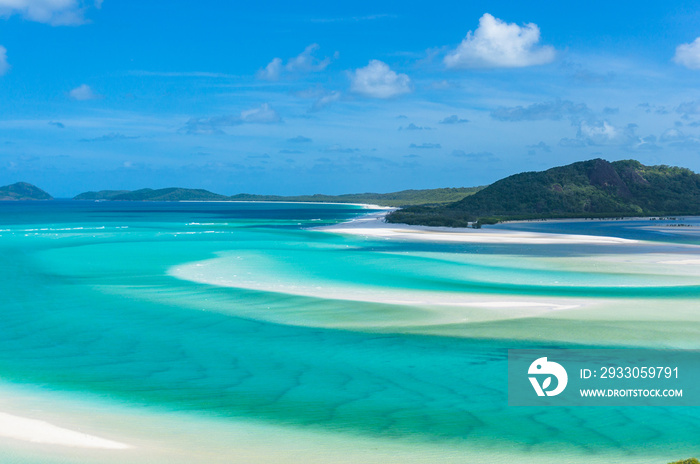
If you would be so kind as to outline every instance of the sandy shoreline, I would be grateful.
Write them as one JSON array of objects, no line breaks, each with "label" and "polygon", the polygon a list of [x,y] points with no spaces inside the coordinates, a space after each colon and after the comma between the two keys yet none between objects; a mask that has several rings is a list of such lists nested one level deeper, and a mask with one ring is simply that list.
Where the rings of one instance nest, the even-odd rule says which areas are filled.
[{"label": "sandy shoreline", "polygon": [[467,243],[548,244],[610,244],[619,245],[640,243],[640,241],[615,237],[527,232],[504,230],[464,228],[434,227],[386,223],[385,218],[389,210],[365,215],[343,223],[312,228],[314,230],[340,234],[357,235],[371,237],[417,241],[427,241]]}]

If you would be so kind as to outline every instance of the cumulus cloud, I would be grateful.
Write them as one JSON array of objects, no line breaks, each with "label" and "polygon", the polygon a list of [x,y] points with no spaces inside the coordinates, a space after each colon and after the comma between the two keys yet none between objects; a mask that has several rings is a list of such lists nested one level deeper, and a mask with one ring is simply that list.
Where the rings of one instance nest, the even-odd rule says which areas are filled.
[{"label": "cumulus cloud", "polygon": [[419,144],[411,143],[409,147],[409,148],[420,149],[436,149],[441,148],[441,144],[437,143],[425,143]]},{"label": "cumulus cloud", "polygon": [[333,91],[319,97],[313,104],[309,109],[309,112],[315,112],[319,111],[324,108],[337,101],[342,97],[342,93],[338,91]]},{"label": "cumulus cloud", "polygon": [[464,119],[460,118],[456,115],[451,115],[438,122],[441,124],[457,124],[468,123],[469,121],[468,119]]},{"label": "cumulus cloud", "polygon": [[661,135],[660,140],[662,142],[674,142],[685,139],[685,134],[681,131],[677,129],[668,129]]},{"label": "cumulus cloud", "polygon": [[700,99],[695,101],[690,101],[682,103],[676,107],[675,111],[680,114],[686,119],[690,117],[691,115],[695,115],[700,114]]},{"label": "cumulus cloud", "polygon": [[661,105],[652,105],[648,103],[643,103],[638,105],[638,108],[640,108],[644,110],[644,112],[648,114],[653,112],[656,114],[660,114],[662,115],[669,114],[669,110],[665,106]]},{"label": "cumulus cloud", "polygon": [[257,75],[258,79],[268,80],[273,81],[278,80],[281,76],[283,66],[281,58],[274,58],[266,67],[258,71]]},{"label": "cumulus cloud", "polygon": [[386,63],[378,60],[371,60],[367,66],[362,68],[356,69],[351,76],[351,91],[368,97],[385,99],[394,97],[411,92],[412,88],[410,78],[405,74],[398,74],[389,67]]},{"label": "cumulus cloud", "polygon": [[341,99],[343,95],[341,91],[329,91],[318,85],[317,87],[306,89],[300,91],[294,92],[294,95],[301,98],[310,99],[315,99],[314,103],[306,110],[310,113],[319,111],[324,108]]},{"label": "cumulus cloud", "polygon": [[[314,56],[313,53],[321,47],[315,43],[306,47],[304,51],[295,57],[289,59],[286,66],[286,70],[290,72],[316,72],[325,70],[332,60],[328,57],[321,60]],[[337,57],[337,51],[335,55]]]},{"label": "cumulus cloud", "polygon": [[70,98],[80,101],[99,99],[101,97],[93,91],[91,87],[85,84],[83,84],[78,87],[71,90],[69,93]]},{"label": "cumulus cloud", "polygon": [[532,145],[527,145],[526,148],[528,148],[533,152],[537,150],[540,150],[544,152],[549,153],[551,152],[551,147],[543,141],[540,141],[539,143]]},{"label": "cumulus cloud", "polygon": [[413,123],[410,123],[406,126],[400,126],[398,130],[400,131],[403,130],[413,131],[426,130],[432,130],[432,128],[431,127],[423,126],[419,126]]},{"label": "cumulus cloud", "polygon": [[695,150],[700,149],[700,140],[696,137],[688,135],[677,129],[673,128],[665,131],[660,138],[660,142],[666,143],[670,146],[685,149],[691,149]]},{"label": "cumulus cloud", "polygon": [[673,60],[676,63],[691,69],[700,69],[700,36],[693,41],[694,42],[681,44],[677,48]]},{"label": "cumulus cloud", "polygon": [[301,135],[291,138],[287,139],[287,142],[298,143],[308,143],[312,142],[312,139]]},{"label": "cumulus cloud", "polygon": [[[19,14],[25,19],[38,22],[50,24],[55,26],[64,25],[78,25],[86,22],[84,17],[85,7],[85,2],[77,0],[0,0],[0,16],[8,17],[15,14]],[[97,8],[101,8],[102,0],[97,0],[93,3]]]},{"label": "cumulus cloud", "polygon": [[183,127],[178,132],[190,134],[224,134],[223,128],[244,124],[272,124],[282,122],[282,120],[278,113],[265,102],[260,107],[243,111],[238,115],[233,115],[219,116],[208,118],[190,118]]},{"label": "cumulus cloud", "polygon": [[324,149],[324,152],[329,153],[351,153],[358,152],[361,150],[358,148],[350,148],[344,147],[338,144],[334,144]]},{"label": "cumulus cloud", "polygon": [[10,67],[7,61],[7,51],[5,47],[1,46],[0,47],[0,75],[4,75],[9,69]]},{"label": "cumulus cloud", "polygon": [[582,121],[579,127],[578,137],[586,141],[588,145],[606,145],[620,138],[621,134],[620,130],[607,121],[589,123],[586,121]]},{"label": "cumulus cloud", "polygon": [[239,123],[264,123],[262,124],[276,123],[280,122],[281,118],[277,112],[270,107],[268,103],[263,103],[260,107],[248,110],[242,111],[238,119]]},{"label": "cumulus cloud", "polygon": [[553,47],[538,45],[540,38],[540,30],[536,24],[528,23],[521,27],[514,23],[507,23],[487,13],[479,19],[479,26],[474,32],[469,31],[466,37],[456,49],[446,55],[444,62],[448,68],[504,68],[523,67],[545,64],[555,60],[555,51]]},{"label": "cumulus cloud", "polygon": [[577,133],[575,138],[564,138],[560,140],[559,145],[569,147],[611,146],[615,146],[633,150],[642,149],[649,150],[658,148],[655,136],[640,137],[636,132],[639,127],[635,124],[628,124],[623,127],[619,127],[612,124],[606,120],[583,120],[579,122]]},{"label": "cumulus cloud", "polygon": [[[295,74],[299,74],[324,71],[333,60],[329,57],[322,59],[317,58],[314,54],[321,47],[315,43],[308,46],[298,55],[287,60],[286,66],[281,58],[276,57],[262,69],[258,71],[257,76],[260,79],[274,81],[279,80],[284,73]],[[337,51],[334,57],[338,56]]]},{"label": "cumulus cloud", "polygon": [[552,102],[536,103],[525,107],[521,106],[511,107],[501,107],[491,112],[491,117],[500,121],[507,121],[511,122],[529,120],[527,121],[542,120],[560,120],[565,117],[577,118],[582,117],[590,113],[588,106],[582,103],[576,104],[567,100],[557,100]]}]

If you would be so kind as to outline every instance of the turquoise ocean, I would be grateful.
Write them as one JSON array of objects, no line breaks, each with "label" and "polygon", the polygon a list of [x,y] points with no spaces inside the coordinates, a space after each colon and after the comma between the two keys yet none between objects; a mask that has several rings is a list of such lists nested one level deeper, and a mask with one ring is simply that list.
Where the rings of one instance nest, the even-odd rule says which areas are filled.
[{"label": "turquoise ocean", "polygon": [[[700,408],[686,407],[509,407],[507,403],[507,349],[518,348],[644,347],[700,350],[700,221],[695,217],[678,220],[564,221],[501,224],[493,230],[623,237],[634,241],[622,244],[570,243],[438,243],[336,234],[312,229],[353,219],[376,210],[352,205],[263,203],[128,203],[61,201],[46,202],[0,202],[0,411],[131,445],[127,450],[93,449],[24,441],[0,435],[0,463],[187,462],[460,462],[467,463],[532,462],[664,462],[700,455]],[[466,309],[453,302],[467,300]]]}]

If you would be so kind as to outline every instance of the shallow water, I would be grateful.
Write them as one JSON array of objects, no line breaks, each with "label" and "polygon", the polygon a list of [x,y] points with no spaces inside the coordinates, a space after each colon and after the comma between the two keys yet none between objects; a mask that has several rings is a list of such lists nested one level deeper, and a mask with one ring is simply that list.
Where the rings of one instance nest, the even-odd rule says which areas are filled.
[{"label": "shallow water", "polygon": [[[507,349],[542,346],[637,346],[700,348],[700,316],[695,305],[700,295],[700,255],[695,226],[663,236],[640,221],[604,228],[608,235],[655,241],[632,246],[436,244],[342,236],[305,228],[349,219],[369,210],[349,205],[65,202],[0,202],[0,292],[3,296],[0,329],[0,409],[130,444],[130,451],[90,451],[0,439],[0,451],[17,463],[121,461],[128,452],[128,462],[171,462],[178,455],[186,462],[304,462],[336,460],[344,462],[556,462],[563,454],[569,462],[614,462],[631,456],[635,462],[664,462],[699,453],[700,419],[696,408],[519,408],[507,406]],[[579,224],[567,226],[568,233],[594,233]],[[527,223],[528,231],[552,225]]]}]

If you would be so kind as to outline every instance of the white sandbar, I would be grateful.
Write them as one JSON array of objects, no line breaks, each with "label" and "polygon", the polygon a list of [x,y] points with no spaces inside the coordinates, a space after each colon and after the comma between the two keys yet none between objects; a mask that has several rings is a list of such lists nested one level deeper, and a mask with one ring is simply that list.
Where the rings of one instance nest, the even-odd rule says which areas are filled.
[{"label": "white sandbar", "polygon": [[70,447],[112,449],[130,449],[129,445],[105,439],[79,432],[60,427],[41,420],[31,419],[0,412],[0,437],[4,437],[14,439],[36,443],[65,446]]},{"label": "white sandbar", "polygon": [[366,215],[350,221],[329,226],[318,227],[313,229],[333,233],[392,239],[415,241],[449,242],[462,243],[538,244],[638,244],[640,241],[615,237],[527,232],[484,229],[415,226],[403,224],[392,224],[384,222],[387,211]]}]

